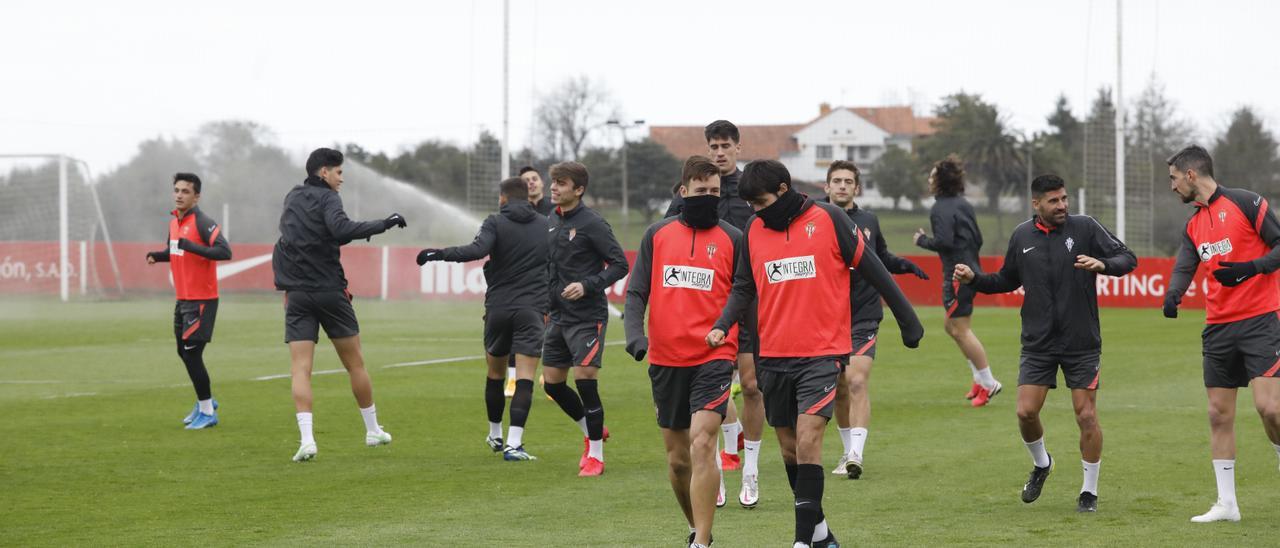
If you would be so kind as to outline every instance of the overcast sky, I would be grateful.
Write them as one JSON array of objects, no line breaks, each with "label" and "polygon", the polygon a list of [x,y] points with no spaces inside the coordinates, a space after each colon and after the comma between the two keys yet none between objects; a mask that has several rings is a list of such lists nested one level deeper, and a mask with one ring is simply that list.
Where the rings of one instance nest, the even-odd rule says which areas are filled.
[{"label": "overcast sky", "polygon": [[[293,2],[257,1],[184,2],[19,0],[0,3],[2,69],[0,73],[0,153],[55,152],[86,158],[100,173],[128,160],[141,140],[158,136],[187,137],[204,122],[231,118],[255,120],[273,129],[281,144],[295,153],[339,141],[391,152],[430,137],[468,143],[483,129],[501,131],[502,0]],[[858,106],[913,103],[927,113],[941,96],[961,89],[978,93],[1002,107],[1016,130],[1039,130],[1058,93],[1065,93],[1080,115],[1098,86],[1115,84],[1116,0],[1028,1],[641,1],[511,0],[511,139],[514,150],[527,143],[536,97],[571,75],[586,74],[605,83],[628,117],[663,125],[700,125],[720,117],[743,123],[799,123],[815,117],[820,102]],[[1124,1],[1124,96],[1136,97],[1154,72],[1204,137],[1215,134],[1238,105],[1254,105],[1274,130],[1280,120],[1280,31],[1280,3],[1261,1]]]}]

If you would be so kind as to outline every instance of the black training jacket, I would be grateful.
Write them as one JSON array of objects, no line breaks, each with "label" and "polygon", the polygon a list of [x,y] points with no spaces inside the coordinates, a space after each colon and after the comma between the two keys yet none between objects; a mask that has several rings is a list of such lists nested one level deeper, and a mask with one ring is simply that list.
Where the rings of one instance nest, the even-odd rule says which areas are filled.
[{"label": "black training jacket", "polygon": [[[733,173],[726,175],[721,175],[721,189],[720,200],[717,207],[719,219],[723,220],[742,231],[746,229],[747,221],[755,214],[749,203],[744,200],[739,196],[738,185],[742,170],[735,169]],[[684,202],[677,189],[667,210],[663,217],[672,217],[681,213]]]},{"label": "black training jacket", "polygon": [[539,214],[543,216],[549,216],[553,214],[555,207],[555,205],[548,196],[544,196],[543,198],[533,205],[534,210]]},{"label": "black training jacket", "polygon": [[[855,202],[850,209],[845,210],[854,225],[862,234],[888,272],[892,274],[903,274],[912,273],[913,262],[890,253],[883,237],[878,219],[871,211],[858,207]],[[860,322],[870,321],[881,322],[884,316],[881,297],[878,291],[856,269],[851,271],[851,291],[852,325],[856,326]],[[823,198],[823,202],[831,203],[829,198]]]},{"label": "black training jacket", "polygon": [[955,265],[961,263],[969,265],[977,272],[982,272],[978,260],[983,240],[972,205],[961,195],[939,196],[931,208],[930,217],[932,236],[925,235],[917,243],[920,247],[936,252],[940,257],[942,264],[942,282],[944,286],[951,283]]},{"label": "black training jacket", "polygon": [[1022,286],[1025,292],[1021,313],[1022,321],[1021,341],[1024,352],[1047,353],[1093,351],[1101,348],[1096,287],[1097,273],[1074,267],[1078,255],[1087,255],[1105,263],[1104,275],[1122,276],[1136,269],[1137,260],[1134,254],[1110,232],[1094,219],[1085,215],[1070,215],[1063,226],[1049,230],[1034,217],[1013,229],[1003,266],[997,273],[977,275],[971,285],[978,293],[1009,293]]},{"label": "black training jacket", "polygon": [[[600,322],[606,320],[608,314],[605,290],[627,274],[629,267],[625,254],[606,220],[596,212],[580,203],[575,209],[563,214],[558,207],[550,218],[551,224],[547,233],[549,249],[547,274],[550,316],[551,320],[561,325],[589,322]],[[585,295],[576,301],[567,300],[560,296],[566,286],[577,281],[583,284]]]},{"label": "black training jacket", "polygon": [[532,308],[544,314],[547,308],[547,284],[546,269],[549,244],[547,236],[552,221],[547,217],[540,215],[528,201],[518,200],[501,206],[499,213],[487,216],[472,244],[441,249],[444,261],[467,262],[489,257],[483,267],[487,286],[485,301],[486,309],[502,310]]},{"label": "black training jacket", "polygon": [[345,213],[338,192],[333,190],[322,180],[316,177],[309,177],[303,184],[293,187],[285,197],[279,227],[281,235],[274,248],[272,263],[276,288],[282,290],[323,291],[344,290],[348,286],[340,260],[340,247],[354,240],[382,233],[386,228],[383,220],[360,222],[350,220]]}]

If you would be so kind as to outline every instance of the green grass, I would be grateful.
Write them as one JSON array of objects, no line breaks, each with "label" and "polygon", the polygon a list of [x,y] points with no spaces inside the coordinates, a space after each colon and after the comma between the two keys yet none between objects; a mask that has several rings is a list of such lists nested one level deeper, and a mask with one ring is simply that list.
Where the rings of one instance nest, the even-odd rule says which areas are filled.
[{"label": "green grass", "polygon": [[[667,485],[660,434],[653,420],[646,367],[625,357],[620,346],[608,346],[601,386],[611,432],[605,477],[576,478],[581,435],[553,404],[537,393],[525,442],[540,461],[506,464],[486,448],[481,360],[388,369],[391,363],[480,354],[480,307],[475,304],[357,302],[381,420],[396,439],[390,447],[365,448],[362,425],[343,374],[315,376],[316,433],[321,451],[315,463],[292,464],[297,435],[287,380],[251,380],[288,371],[277,296],[238,296],[223,300],[214,344],[206,352],[223,423],[210,431],[184,432],[178,420],[189,410],[193,396],[171,340],[171,302],[161,300],[68,304],[9,298],[0,310],[0,545],[379,545],[678,546],[687,531]],[[1044,412],[1048,447],[1060,463],[1039,502],[1025,506],[1017,495],[1031,465],[1017,433],[1012,389],[984,409],[971,409],[961,397],[969,385],[968,369],[942,330],[939,310],[921,309],[929,335],[915,352],[900,347],[892,322],[887,322],[872,384],[874,410],[864,480],[829,479],[824,503],[829,521],[845,545],[1274,545],[1280,529],[1272,514],[1280,499],[1276,457],[1262,431],[1247,391],[1240,397],[1238,484],[1243,523],[1190,525],[1214,500],[1199,362],[1199,323],[1193,311],[1174,323],[1149,310],[1106,310],[1100,418],[1107,438],[1101,480],[1101,513],[1081,516],[1073,512],[1080,481],[1076,429],[1065,390],[1053,392]],[[762,466],[762,503],[752,512],[731,504],[717,514],[715,534],[720,546],[786,546],[792,537],[793,509],[775,442],[767,430]],[[982,309],[974,322],[999,376],[1009,387],[1016,381],[1017,317],[1016,309]],[[317,371],[341,367],[327,345],[318,354]],[[839,439],[832,430],[825,441],[828,466],[838,453]],[[621,327],[615,322],[607,339],[620,341]],[[731,498],[740,474],[729,472]]]}]

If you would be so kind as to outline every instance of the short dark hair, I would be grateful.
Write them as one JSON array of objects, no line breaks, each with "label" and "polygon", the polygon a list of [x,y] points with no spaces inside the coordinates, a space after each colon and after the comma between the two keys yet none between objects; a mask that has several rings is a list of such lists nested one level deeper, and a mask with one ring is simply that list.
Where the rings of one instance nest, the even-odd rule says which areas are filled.
[{"label": "short dark hair", "polygon": [[500,194],[512,200],[528,200],[528,186],[523,179],[516,177],[512,177],[502,181],[499,186],[499,190]]},{"label": "short dark hair", "polygon": [[532,166],[527,165],[520,168],[518,172],[518,176],[522,176],[528,172],[533,172],[538,173],[538,170]]},{"label": "short dark hair", "polygon": [[582,163],[571,161],[557,163],[551,166],[549,171],[549,175],[552,181],[563,179],[568,179],[572,181],[574,188],[587,188],[589,180],[589,173],[586,167]]},{"label": "short dark hair", "polygon": [[699,155],[695,155],[689,157],[684,164],[681,177],[680,186],[687,186],[691,180],[706,180],[714,175],[717,176],[721,173],[718,168],[709,158]]},{"label": "short dark hair", "polygon": [[341,151],[328,148],[319,148],[311,152],[306,162],[305,168],[308,176],[314,176],[320,169],[328,167],[337,167],[342,165],[344,161],[344,157]]},{"label": "short dark hair", "polygon": [[1062,178],[1055,174],[1043,174],[1036,177],[1032,180],[1031,185],[1032,196],[1037,199],[1049,192],[1065,188],[1066,184]]},{"label": "short dark hair", "polygon": [[716,120],[706,126],[704,130],[704,134],[706,141],[710,142],[713,138],[728,139],[736,144],[740,142],[740,135],[738,127],[732,123],[726,120]]},{"label": "short dark hair", "polygon": [[186,181],[192,184],[195,194],[201,194],[202,184],[201,180],[195,173],[180,172],[173,175],[173,183],[175,184],[181,181]]},{"label": "short dark hair", "polygon": [[747,163],[740,177],[739,184],[739,196],[746,201],[751,201],[766,193],[777,193],[780,189],[782,183],[786,183],[788,187],[792,187],[791,177],[786,167],[781,163],[775,160],[757,160]]},{"label": "short dark hair", "polygon": [[965,186],[964,182],[965,174],[964,165],[961,159],[955,154],[951,154],[943,159],[936,162],[933,167],[935,171],[934,178],[936,189],[936,195],[945,196],[963,195]]},{"label": "short dark hair", "polygon": [[1185,147],[1167,159],[1166,163],[1180,171],[1194,170],[1199,174],[1210,178],[1214,178],[1213,169],[1213,161],[1208,151],[1204,148],[1198,145],[1193,144]]},{"label": "short dark hair", "polygon": [[853,162],[845,160],[834,160],[827,170],[826,181],[829,182],[834,171],[841,170],[850,170],[854,175],[855,184],[861,185],[860,176],[860,170]]}]

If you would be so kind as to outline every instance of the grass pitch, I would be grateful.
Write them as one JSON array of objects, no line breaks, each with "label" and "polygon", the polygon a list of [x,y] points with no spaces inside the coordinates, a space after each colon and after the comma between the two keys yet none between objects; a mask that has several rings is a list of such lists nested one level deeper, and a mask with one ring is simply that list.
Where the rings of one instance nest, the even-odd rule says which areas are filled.
[{"label": "grass pitch", "polygon": [[[183,431],[180,421],[195,399],[171,338],[172,300],[69,304],[8,298],[0,311],[0,545],[376,545],[681,546],[688,531],[667,484],[663,450],[653,414],[645,365],[634,362],[616,345],[607,347],[601,385],[612,439],[606,446],[607,473],[601,478],[576,478],[582,439],[577,429],[537,388],[525,443],[538,462],[505,463],[484,445],[483,360],[475,359],[406,367],[386,365],[481,354],[480,304],[357,301],[366,359],[373,378],[380,420],[396,439],[388,447],[364,447],[362,423],[342,372],[314,377],[318,460],[292,464],[297,435],[287,379],[254,380],[289,371],[278,295],[225,297],[213,343],[206,352],[222,424],[208,431]],[[1048,447],[1059,463],[1038,502],[1023,505],[1017,495],[1031,467],[1014,417],[1018,323],[1017,309],[979,309],[974,324],[1007,391],[985,408],[972,410],[962,396],[971,380],[963,358],[942,331],[940,309],[921,308],[928,335],[918,351],[901,348],[893,321],[885,322],[872,382],[873,414],[863,480],[853,481],[828,475],[824,505],[833,529],[845,545],[1274,545],[1280,533],[1273,511],[1280,502],[1280,472],[1246,390],[1241,392],[1237,483],[1243,522],[1194,525],[1187,518],[1207,510],[1215,497],[1199,359],[1200,314],[1187,310],[1178,321],[1164,320],[1156,310],[1103,310],[1104,350],[1099,412],[1105,436],[1098,515],[1077,515],[1073,510],[1080,483],[1076,430],[1066,390],[1052,392],[1044,412]],[[717,546],[790,546],[793,505],[771,430],[767,429],[761,464],[761,505],[751,512],[736,506],[738,472],[726,473],[730,504],[716,514]],[[334,353],[323,339],[315,370],[341,369]],[[825,461],[832,467],[840,447],[833,427],[828,431]],[[607,340],[622,340],[621,323],[613,321]]]}]

